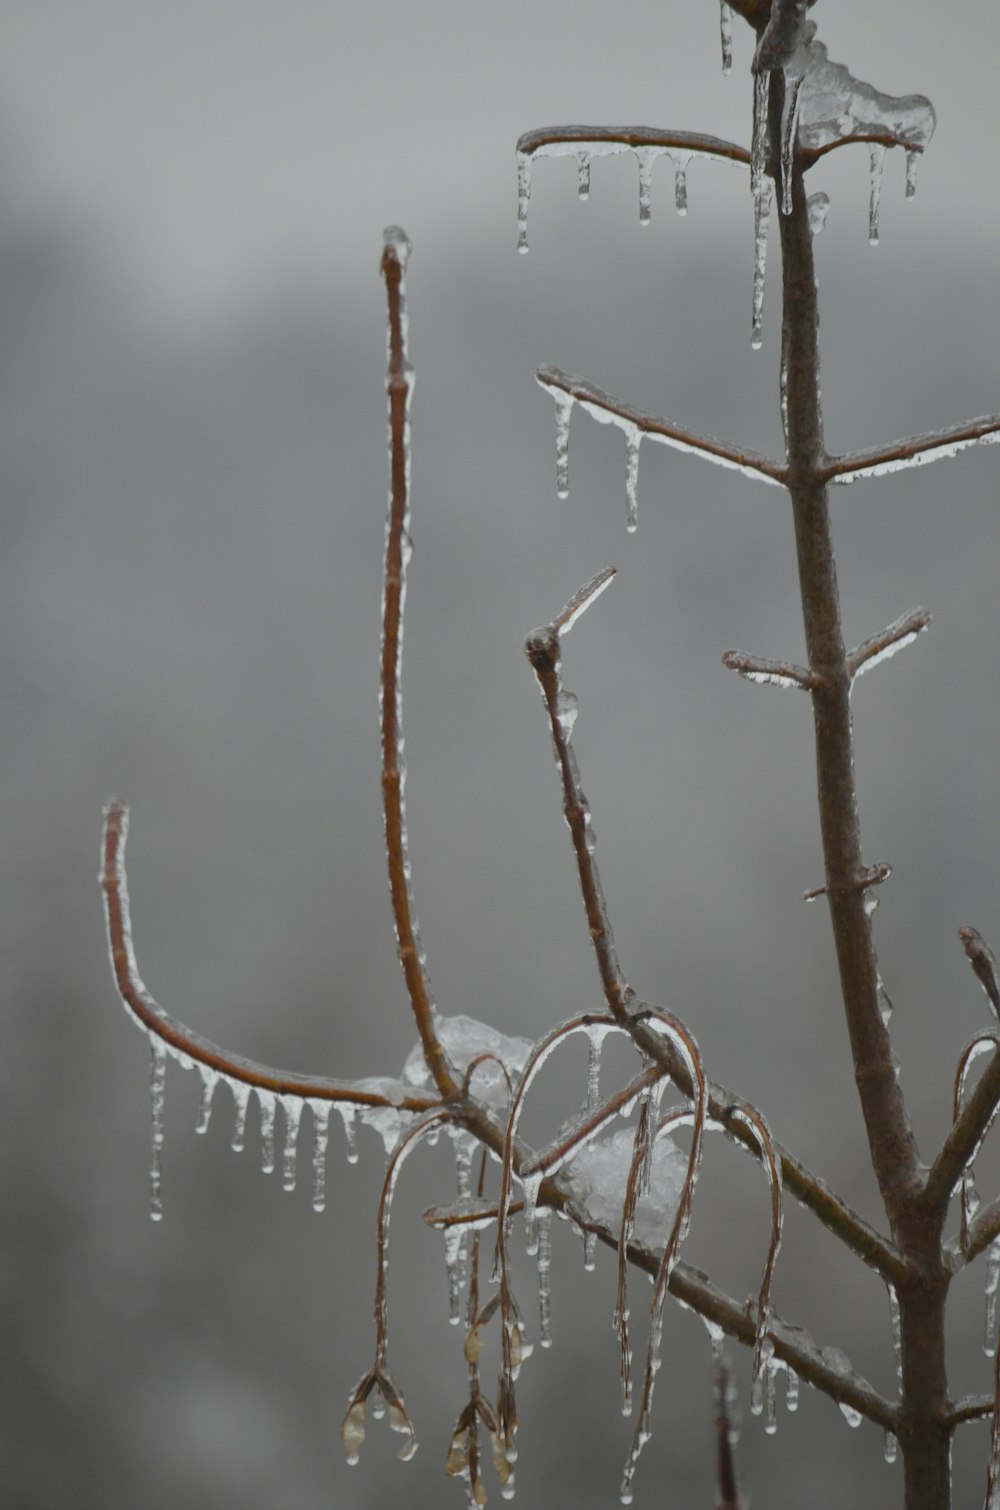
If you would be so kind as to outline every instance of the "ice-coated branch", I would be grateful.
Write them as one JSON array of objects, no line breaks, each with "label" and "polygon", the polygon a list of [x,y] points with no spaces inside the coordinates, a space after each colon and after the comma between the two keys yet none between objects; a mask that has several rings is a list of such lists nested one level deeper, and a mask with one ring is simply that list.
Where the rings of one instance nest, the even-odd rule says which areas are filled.
[{"label": "ice-coated branch", "polygon": [[995,1017],[1000,1020],[1000,967],[993,951],[975,928],[965,925],[958,930],[960,940],[974,972],[983,988]]},{"label": "ice-coated branch", "polygon": [[993,1397],[969,1395],[959,1400],[946,1416],[946,1424],[951,1431],[957,1426],[981,1420],[990,1417],[995,1409]]},{"label": "ice-coated branch", "polygon": [[1000,1197],[981,1208],[973,1221],[968,1224],[966,1237],[956,1252],[954,1266],[956,1270],[966,1264],[970,1263],[990,1246],[996,1238],[1000,1237]]},{"label": "ice-coated branch", "polygon": [[381,267],[386,286],[388,306],[388,353],[387,392],[390,483],[384,574],[380,686],[381,714],[382,791],[389,883],[400,963],[426,1061],[443,1098],[456,1099],[460,1090],[435,1029],[435,1006],[412,898],[410,864],[403,793],[405,777],[401,684],[402,639],[407,567],[412,551],[410,532],[410,405],[414,374],[408,358],[404,275],[410,252],[410,243],[401,228],[392,226],[386,229]]},{"label": "ice-coated branch", "polygon": [[[623,1008],[636,999],[622,974],[595,860],[589,804],[582,792],[578,764],[570,741],[578,705],[562,686],[560,641],[557,626],[565,621],[565,611],[552,624],[529,635],[526,648],[549,714],[552,740],[563,789],[564,811],[570,829],[590,932],[611,1016],[623,1023],[642,1052],[664,1067],[676,1085],[690,1097],[696,1090],[686,1065],[670,1044]],[[835,1235],[886,1279],[898,1284],[905,1280],[908,1268],[895,1245],[873,1229],[821,1180],[778,1143],[774,1144],[785,1186]],[[732,1138],[757,1153],[759,1147],[733,1109],[743,1102],[719,1084],[708,1082],[708,1107],[711,1117],[724,1126]],[[593,583],[582,594],[584,603],[592,601]],[[603,573],[594,581],[603,587],[608,579]]]},{"label": "ice-coated branch", "polygon": [[[651,415],[613,396],[586,380],[566,374],[557,367],[545,364],[537,370],[536,379],[555,401],[560,422],[557,453],[557,482],[560,493],[566,493],[565,450],[568,440],[568,425],[573,406],[578,405],[599,423],[610,424],[622,429],[637,458],[640,442],[646,439],[707,460],[770,484],[783,485],[786,474],[785,467],[752,450],[736,448],[716,438],[700,435],[669,420]],[[628,483],[630,521],[635,518],[635,483],[634,477]]]},{"label": "ice-coated branch", "polygon": [[126,1010],[149,1037],[162,1043],[174,1058],[202,1065],[223,1079],[276,1096],[352,1105],[361,1108],[385,1108],[419,1115],[438,1105],[437,1098],[404,1093],[404,1088],[396,1082],[384,1082],[386,1089],[334,1079],[310,1076],[274,1069],[225,1050],[168,1015],[155,1001],[140,977],[133,944],[125,856],[129,817],[127,805],[113,800],[106,809],[102,848],[101,884],[104,894],[108,941],[115,984]]},{"label": "ice-coated branch", "polygon": [[807,668],[788,662],[783,662],[752,656],[736,650],[730,650],[723,653],[721,658],[724,665],[752,683],[810,691],[818,682],[818,675]]},{"label": "ice-coated branch", "polygon": [[579,198],[589,199],[592,159],[628,153],[635,155],[639,171],[639,216],[641,225],[648,225],[651,217],[651,185],[654,163],[662,156],[670,157],[674,171],[674,203],[679,216],[687,213],[687,166],[692,159],[699,158],[745,166],[749,161],[747,150],[737,144],[701,133],[637,126],[569,125],[537,128],[522,135],[516,149],[518,184],[518,251],[528,252],[527,220],[533,162],[544,157],[571,157],[576,159]]},{"label": "ice-coated branch", "polygon": [[818,467],[820,481],[848,484],[863,478],[880,476],[930,463],[956,454],[977,444],[992,444],[1000,441],[1000,415],[979,417],[954,426],[901,439],[890,444],[829,458]]},{"label": "ice-coated branch", "polygon": [[879,633],[864,641],[847,654],[847,669],[852,680],[888,659],[913,642],[931,624],[931,614],[924,609],[919,608],[900,616]]}]

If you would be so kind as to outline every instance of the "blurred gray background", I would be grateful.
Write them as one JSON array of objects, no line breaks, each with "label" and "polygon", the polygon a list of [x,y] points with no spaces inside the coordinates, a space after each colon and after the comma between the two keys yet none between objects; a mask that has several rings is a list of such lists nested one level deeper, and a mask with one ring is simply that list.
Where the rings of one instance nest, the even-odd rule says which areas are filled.
[{"label": "blurred gray background", "polygon": [[[498,6],[246,0],[5,0],[0,68],[0,726],[3,748],[3,1485],[17,1509],[293,1510],[462,1504],[441,1468],[466,1381],[459,1336],[447,1326],[442,1252],[419,1213],[452,1190],[448,1150],[418,1152],[399,1185],[390,1277],[393,1370],[417,1419],[423,1449],[408,1467],[374,1426],[357,1469],[345,1466],[336,1430],[348,1390],[370,1361],[374,1214],[382,1146],[366,1131],[356,1169],[332,1137],[327,1214],[260,1174],[254,1113],[246,1153],[232,1155],[224,1093],[206,1139],[194,1138],[195,1077],[168,1072],[164,1223],[148,1222],[148,1051],[116,1000],[107,969],[96,869],[102,803],[115,793],[132,804],[130,867],[139,965],[165,1008],[221,1043],[293,1070],[397,1074],[413,1040],[395,955],[380,843],[376,676],[385,480],[381,228],[397,220],[411,233],[415,536],[404,677],[415,892],[440,1006],[531,1037],[599,998],[542,710],[520,645],[584,580],[611,561],[620,579],[567,643],[566,680],[582,703],[576,738],[623,962],[636,987],[692,1024],[712,1075],[757,1101],[782,1139],[877,1220],[840,1013],[825,909],[800,900],[821,879],[808,702],[740,682],[719,664],[725,648],[801,658],[791,523],[782,494],[655,447],[642,454],[639,535],[625,535],[623,439],[579,415],[573,422],[570,499],[555,498],[552,405],[532,376],[548,360],[683,424],[777,451],[777,248],[759,353],[749,348],[753,216],[745,182],[726,166],[692,165],[688,220],[674,216],[669,168],[656,170],[652,227],[639,232],[634,162],[597,162],[589,206],[578,203],[570,163],[536,169],[528,258],[515,256],[514,141],[526,128],[569,120],[674,125],[749,141],[750,32],[737,22],[734,76],[720,76],[716,4],[636,1],[616,13],[554,0]],[[954,935],[966,921],[1000,941],[997,651],[1000,642],[998,452],[987,451],[840,493],[835,512],[847,637],[856,642],[920,602],[936,614],[931,634],[857,687],[857,761],[868,858],[895,864],[876,922],[905,1087],[926,1157],[946,1130],[955,1057],[987,1011]],[[1000,406],[995,6],[841,2],[815,11],[831,54],[889,93],[927,92],[940,119],[913,204],[904,204],[901,154],[887,160],[880,248],[868,247],[865,150],[834,153],[812,175],[834,202],[818,253],[828,447],[851,450]],[[518,1504],[614,1505],[630,1429],[618,1413],[611,1262],[584,1276],[576,1237],[560,1228],[555,1241],[554,1346],[523,1371]],[[884,1506],[902,1494],[873,1427],[850,1432],[831,1403],[808,1392],[772,1441],[746,1410],[740,1470],[756,1507]],[[878,1283],[795,1208],[776,1280],[776,1305],[892,1391],[887,1307]],[[672,1310],[637,1504],[713,1505],[710,1351],[699,1323]],[[740,1298],[755,1287],[767,1237],[764,1180],[737,1152],[710,1143],[688,1254]],[[955,1285],[955,1392],[988,1388],[979,1273]],[[582,1057],[569,1050],[536,1094],[527,1132],[545,1140],[581,1096]],[[982,1496],[987,1431],[970,1427],[956,1447],[959,1505]]]}]

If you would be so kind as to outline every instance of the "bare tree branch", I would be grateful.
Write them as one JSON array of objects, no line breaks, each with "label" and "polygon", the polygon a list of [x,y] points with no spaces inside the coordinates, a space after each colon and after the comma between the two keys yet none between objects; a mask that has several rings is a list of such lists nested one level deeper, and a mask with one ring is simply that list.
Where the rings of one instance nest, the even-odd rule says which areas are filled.
[{"label": "bare tree branch", "polygon": [[992,444],[1000,440],[1000,415],[975,418],[952,427],[905,438],[890,444],[844,454],[828,459],[818,466],[818,481],[849,484],[862,478],[879,476],[926,464],[952,456],[976,444]]}]

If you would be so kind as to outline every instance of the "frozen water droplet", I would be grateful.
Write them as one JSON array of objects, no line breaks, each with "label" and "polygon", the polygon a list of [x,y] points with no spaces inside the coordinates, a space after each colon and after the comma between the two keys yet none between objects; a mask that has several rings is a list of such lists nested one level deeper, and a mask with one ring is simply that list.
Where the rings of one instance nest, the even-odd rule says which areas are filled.
[{"label": "frozen water droplet", "polygon": [[639,219],[641,225],[649,225],[651,218],[651,185],[653,165],[659,152],[654,149],[643,147],[633,148],[638,163],[639,177]]},{"label": "frozen water droplet", "polygon": [[213,1094],[219,1079],[218,1073],[208,1066],[198,1063],[201,1080],[201,1093],[195,1129],[196,1133],[203,1135],[207,1132],[211,1114]]},{"label": "frozen water droplet", "polygon": [[244,1149],[246,1120],[251,1088],[247,1083],[227,1078],[234,1098],[235,1111],[231,1146],[233,1151],[240,1152]]},{"label": "frozen water droplet", "polygon": [[313,1146],[312,1157],[313,1183],[312,1204],[315,1211],[320,1212],[324,1210],[325,1203],[326,1154],[328,1143],[329,1122],[331,1111],[330,1103],[325,1101],[313,1101],[309,1103],[313,1114]]},{"label": "frozen water droplet", "polygon": [[153,1221],[160,1221],[163,1216],[161,1178],[161,1157],[164,1140],[165,1085],[167,1053],[164,1043],[157,1037],[150,1036],[151,1061],[150,1070],[151,1115],[150,1162],[150,1216]]},{"label": "frozen water droplet", "polygon": [[276,1104],[274,1094],[260,1087],[255,1087],[260,1113],[262,1172],[267,1173],[273,1172],[275,1165],[275,1118]]},{"label": "frozen water droplet", "polygon": [[907,149],[906,154],[906,185],[905,196],[908,201],[916,195],[917,180],[920,152],[914,149]]},{"label": "frozen water droplet", "polygon": [[888,1431],[884,1432],[884,1457],[887,1464],[893,1464],[896,1460],[898,1448],[898,1443],[894,1434]]},{"label": "frozen water droplet", "polygon": [[596,1242],[596,1235],[593,1231],[585,1230],[583,1234],[584,1267],[586,1272],[593,1272],[596,1266],[595,1258]]},{"label": "frozen water droplet", "polygon": [[869,233],[868,237],[870,245],[877,245],[879,240],[879,217],[883,171],[886,149],[883,144],[874,142],[869,145],[870,163]]},{"label": "frozen water droplet", "polygon": [[550,390],[556,404],[556,444],[557,496],[561,499],[567,498],[569,490],[569,439],[570,425],[574,403],[572,396],[554,389]]},{"label": "frozen water droplet", "polygon": [[720,7],[720,34],[722,54],[722,70],[724,75],[728,75],[732,68],[732,49],[733,15],[732,8],[727,0],[721,0]]},{"label": "frozen water droplet", "polygon": [[862,1419],[861,1413],[845,1402],[838,1402],[840,1410],[849,1427],[855,1429],[860,1426]]},{"label": "frozen water droplet", "polygon": [[807,204],[810,232],[814,237],[819,235],[825,227],[831,201],[829,195],[821,191],[808,196]]},{"label": "frozen water droplet", "polygon": [[526,254],[529,250],[527,234],[527,225],[528,207],[531,189],[531,174],[532,162],[530,154],[517,151],[518,214],[518,241],[517,248],[519,253]]},{"label": "frozen water droplet", "polygon": [[358,1151],[356,1129],[356,1114],[355,1107],[349,1102],[336,1102],[336,1108],[342,1119],[347,1147],[347,1161],[351,1164],[356,1164],[358,1160]]},{"label": "frozen water droplet", "polygon": [[633,426],[626,430],[627,451],[626,456],[626,495],[627,503],[626,524],[627,530],[631,533],[636,532],[638,521],[638,481],[639,453],[641,441],[641,432]]},{"label": "frozen water droplet", "polygon": [[578,197],[584,201],[589,200],[590,192],[591,160],[589,152],[581,152],[577,155],[577,171]]},{"label": "frozen water droplet", "polygon": [[294,1191],[296,1180],[296,1163],[297,1139],[303,1103],[297,1096],[281,1096],[281,1103],[283,1112],[284,1132],[282,1151],[282,1186],[285,1191]]},{"label": "frozen water droplet", "polygon": [[799,1377],[795,1370],[785,1364],[785,1391],[786,1407],[789,1412],[794,1412],[798,1409],[800,1384]]},{"label": "frozen water droplet", "polygon": [[766,268],[768,234],[773,188],[769,179],[762,178],[755,200],[755,230],[752,322],[751,344],[754,349],[760,349],[762,342],[762,314]]},{"label": "frozen water droplet", "polygon": [[510,1474],[501,1487],[501,1497],[506,1500],[512,1500],[515,1495],[515,1484],[513,1474]]}]

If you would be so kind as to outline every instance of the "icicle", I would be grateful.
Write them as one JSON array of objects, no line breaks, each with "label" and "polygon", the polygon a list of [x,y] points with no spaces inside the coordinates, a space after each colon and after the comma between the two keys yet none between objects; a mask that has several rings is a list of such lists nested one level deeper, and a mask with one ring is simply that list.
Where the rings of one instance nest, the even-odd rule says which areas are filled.
[{"label": "icicle", "polygon": [[678,216],[685,217],[688,211],[687,180],[686,175],[690,157],[672,156],[672,160],[675,177],[675,206]]},{"label": "icicle", "polygon": [[707,1317],[701,1316],[702,1320],[710,1339],[712,1351],[713,1363],[717,1364],[722,1356],[724,1341],[724,1333],[722,1327]]},{"label": "icicle", "polygon": [[326,1153],[328,1144],[329,1122],[331,1111],[330,1103],[326,1101],[310,1101],[313,1118],[313,1141],[312,1160],[313,1184],[312,1205],[315,1212],[323,1212],[325,1205]]},{"label": "icicle", "polygon": [[583,1242],[584,1268],[586,1272],[594,1272],[596,1265],[595,1255],[596,1247],[596,1233],[586,1228],[582,1234]]},{"label": "icicle", "polygon": [[235,1110],[231,1146],[233,1151],[240,1152],[244,1149],[246,1120],[251,1088],[247,1083],[227,1078],[234,1098]]},{"label": "icicle", "polygon": [[208,1066],[198,1063],[201,1080],[201,1091],[199,1107],[195,1129],[196,1133],[202,1135],[207,1132],[211,1114],[213,1094],[219,1079],[218,1073]]},{"label": "icicle", "polygon": [[639,147],[633,149],[638,162],[639,174],[639,219],[641,225],[649,225],[651,218],[651,182],[653,165],[660,151],[649,148]]},{"label": "icicle", "polygon": [[462,1241],[463,1235],[461,1226],[455,1225],[445,1230],[445,1258],[448,1293],[448,1320],[451,1325],[457,1325],[461,1319],[460,1295],[464,1280],[466,1256]]},{"label": "icicle", "polygon": [[530,1257],[537,1256],[539,1244],[539,1233],[536,1213],[533,1208],[530,1217],[525,1210],[525,1252]]},{"label": "icicle", "polygon": [[780,163],[781,185],[781,213],[787,217],[792,210],[794,171],[794,154],[796,144],[800,93],[804,75],[789,73],[786,69],[781,124],[781,142]]},{"label": "icicle", "polygon": [[576,154],[577,160],[577,172],[578,196],[581,201],[589,200],[590,192],[591,159],[590,152],[580,152]]},{"label": "icicle", "polygon": [[760,1350],[760,1366],[751,1383],[750,1406],[752,1415],[759,1416],[766,1411],[766,1429],[771,1435],[776,1430],[775,1409],[775,1374],[774,1345],[770,1338],[765,1338]]},{"label": "icicle", "polygon": [[996,1325],[998,1283],[1000,1283],[1000,1239],[995,1239],[987,1250],[985,1266],[985,1283],[986,1315],[984,1345],[985,1352],[990,1357],[994,1356]]},{"label": "icicle", "polygon": [[518,215],[518,240],[517,249],[520,254],[526,254],[529,249],[527,235],[527,226],[528,206],[530,197],[532,160],[530,154],[517,151]]},{"label": "icicle", "polygon": [[299,1097],[289,1096],[280,1097],[283,1112],[284,1132],[282,1151],[282,1186],[285,1191],[294,1191],[296,1180],[296,1163],[297,1139],[303,1104]]},{"label": "icicle", "polygon": [[786,1407],[789,1412],[793,1413],[798,1410],[800,1384],[799,1377],[795,1370],[786,1364],[785,1369],[785,1395]]},{"label": "icicle", "polygon": [[638,481],[639,453],[641,441],[641,432],[633,426],[626,429],[627,454],[626,459],[626,497],[627,501],[626,528],[632,534],[636,531],[638,523]]},{"label": "icicle", "polygon": [[732,68],[732,48],[733,14],[731,5],[725,0],[721,0],[720,7],[720,33],[722,53],[722,70],[724,75],[728,75]]},{"label": "icicle", "polygon": [[524,1219],[526,1231],[529,1231],[535,1218],[538,1192],[542,1178],[541,1173],[522,1179],[522,1185],[524,1208]]},{"label": "icicle", "polygon": [[862,1419],[861,1413],[845,1402],[838,1402],[840,1410],[850,1428],[855,1429],[860,1426]]},{"label": "icicle", "polygon": [[573,397],[558,390],[551,389],[556,407],[556,464],[557,496],[561,499],[567,498],[569,490],[569,439],[570,425],[574,403]]},{"label": "icicle", "polygon": [[773,1357],[768,1357],[767,1361],[762,1370],[763,1376],[765,1431],[767,1435],[774,1435],[777,1431],[776,1394],[776,1376],[779,1368]]},{"label": "icicle", "polygon": [[869,147],[870,161],[869,240],[870,245],[877,245],[879,240],[879,216],[883,168],[886,150],[885,146],[879,143],[871,143]]},{"label": "icicle", "polygon": [[906,185],[905,196],[908,201],[914,198],[916,192],[919,161],[921,155],[919,151],[909,148],[906,152]]},{"label": "icicle", "polygon": [[150,1216],[153,1221],[160,1221],[163,1214],[161,1184],[161,1156],[164,1139],[164,1113],[167,1052],[163,1040],[150,1035],[151,1063],[150,1077],[151,1105],[150,1183]]},{"label": "icicle", "polygon": [[887,1464],[893,1464],[896,1460],[898,1449],[898,1444],[897,1439],[892,1432],[886,1430],[884,1434],[884,1458]]},{"label": "icicle", "polygon": [[551,1324],[551,1297],[550,1278],[551,1256],[551,1212],[547,1210],[538,1211],[537,1220],[539,1241],[537,1254],[539,1313],[539,1340],[542,1347],[547,1348],[552,1345]]},{"label": "icicle", "polygon": [[471,1199],[470,1170],[476,1146],[475,1139],[461,1133],[454,1137],[457,1189],[457,1194],[459,1202]]},{"label": "icicle", "polygon": [[751,190],[755,196],[759,196],[765,175],[765,168],[767,149],[767,126],[770,80],[770,73],[766,71],[758,71],[754,77],[754,97],[753,128],[751,154]]},{"label": "icicle", "polygon": [[355,1107],[349,1102],[336,1102],[336,1108],[342,1119],[347,1145],[347,1159],[350,1164],[356,1164],[358,1160],[358,1150],[356,1138],[356,1114]]},{"label": "icicle", "polygon": [[592,1113],[598,1105],[601,1062],[602,1038],[594,1036],[588,1040],[588,1067],[586,1100],[584,1109],[587,1114]]},{"label": "icicle", "polygon": [[770,180],[763,178],[755,198],[755,233],[753,302],[751,344],[754,349],[760,349],[762,342],[762,313],[766,267],[768,231],[773,189]]},{"label": "icicle", "polygon": [[259,1087],[255,1087],[260,1110],[260,1120],[262,1155],[262,1172],[267,1173],[273,1172],[275,1165],[274,1149],[275,1137],[274,1127],[276,1106],[274,1094]]}]

